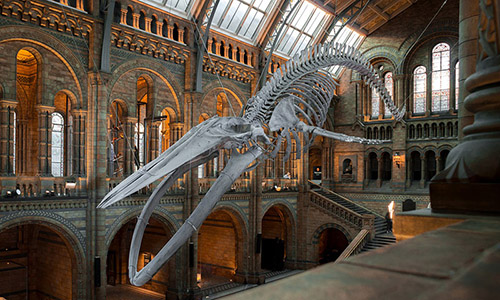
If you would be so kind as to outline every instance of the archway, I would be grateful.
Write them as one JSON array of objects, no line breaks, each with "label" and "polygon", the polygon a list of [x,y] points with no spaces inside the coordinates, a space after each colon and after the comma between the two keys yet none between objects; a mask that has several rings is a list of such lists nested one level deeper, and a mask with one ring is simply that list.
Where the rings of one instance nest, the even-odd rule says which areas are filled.
[{"label": "archway", "polygon": [[21,224],[11,227],[0,232],[0,247],[1,251],[0,262],[0,295],[12,295],[12,299],[47,299],[77,299],[79,286],[77,282],[81,281],[78,264],[76,251],[67,237],[57,230],[55,226],[42,225],[41,221],[33,221],[33,223]]},{"label": "archway", "polygon": [[291,228],[292,226],[290,218],[280,206],[274,205],[267,210],[262,220],[262,244],[261,267],[263,269],[275,271],[282,270],[284,269],[286,260],[290,245],[291,238]]},{"label": "archway", "polygon": [[200,288],[204,289],[211,286],[220,284],[234,280],[234,276],[240,266],[243,255],[243,230],[239,221],[232,213],[225,209],[220,209],[211,213],[203,223],[198,233],[197,265],[198,279],[198,284]]},{"label": "archway", "polygon": [[[121,299],[125,293],[129,295],[143,293],[144,289],[149,290],[149,294],[158,296],[166,294],[169,286],[176,286],[175,280],[175,258],[170,259],[153,277],[151,280],[141,287],[134,287],[130,285],[128,275],[128,264],[130,245],[133,233],[137,220],[134,218],[123,225],[118,231],[111,242],[108,251],[106,261],[106,269],[107,285],[106,292],[108,300]],[[139,254],[138,265],[138,271],[148,264],[165,244],[166,244],[173,234],[171,230],[168,226],[153,215],[150,219],[145,230]]]},{"label": "archway", "polygon": [[336,228],[325,228],[321,233],[319,238],[318,253],[318,263],[323,264],[334,261],[338,258],[341,253],[345,250],[349,243],[347,238],[342,231]]},{"label": "archway", "polygon": [[411,180],[414,181],[420,181],[422,177],[421,158],[420,153],[416,151],[415,151],[411,153]]}]

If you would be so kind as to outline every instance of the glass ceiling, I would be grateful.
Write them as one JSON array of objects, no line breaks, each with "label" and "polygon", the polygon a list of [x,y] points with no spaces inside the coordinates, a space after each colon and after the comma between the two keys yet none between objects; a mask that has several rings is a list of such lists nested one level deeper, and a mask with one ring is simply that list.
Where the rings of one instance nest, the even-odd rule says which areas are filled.
[{"label": "glass ceiling", "polygon": [[[316,41],[320,33],[324,31],[328,20],[332,16],[308,1],[303,1],[296,9],[286,24],[287,28],[283,29],[285,33],[277,45],[276,52],[287,57],[292,57],[297,53]],[[297,1],[298,0],[291,0],[292,4]]]},{"label": "glass ceiling", "polygon": [[275,0],[220,0],[220,1],[215,13],[212,25],[215,30],[220,29],[234,34],[247,40],[247,41],[254,42],[257,34],[267,20],[277,1]]},{"label": "glass ceiling", "polygon": [[[365,36],[362,35],[356,32],[347,26],[342,27],[342,22],[338,21],[326,40],[328,43],[334,38],[336,33],[339,32],[335,38],[335,42],[344,43],[357,49],[359,47]],[[335,66],[328,69],[328,70],[334,77],[338,78],[341,74],[345,67]]]},{"label": "glass ceiling", "polygon": [[[214,16],[212,29],[238,37],[243,41],[254,43],[258,34],[262,29],[277,5],[278,0],[220,0],[219,4]],[[333,16],[308,0],[303,0],[290,17],[275,50],[277,54],[286,58],[292,57],[297,53],[307,47],[318,42]],[[337,32],[335,42],[344,43],[358,48],[365,37],[346,26],[342,27],[342,22],[338,21],[326,39],[327,42],[331,41]],[[142,1],[166,11],[177,13],[183,17],[187,17],[195,1],[203,0],[144,0]],[[331,74],[338,78],[341,74],[344,68],[336,66],[328,69]],[[290,0],[292,5],[301,0]]]},{"label": "glass ceiling", "polygon": [[194,0],[143,0],[143,2],[150,4],[156,7],[164,10],[170,12],[180,12],[183,17],[187,17],[188,15],[188,11],[192,6],[192,4],[196,1]]}]

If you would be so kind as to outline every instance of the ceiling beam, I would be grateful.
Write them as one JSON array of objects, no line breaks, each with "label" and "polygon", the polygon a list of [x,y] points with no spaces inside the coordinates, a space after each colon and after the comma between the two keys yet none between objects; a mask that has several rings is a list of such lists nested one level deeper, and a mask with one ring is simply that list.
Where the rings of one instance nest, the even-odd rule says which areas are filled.
[{"label": "ceiling beam", "polygon": [[[411,6],[414,3],[409,3],[407,2],[390,15],[390,19],[392,19]],[[378,23],[373,27],[368,30],[368,31],[370,34],[372,33],[379,28],[384,25],[388,21],[383,21]],[[392,7],[392,5],[391,4],[388,8]]]}]

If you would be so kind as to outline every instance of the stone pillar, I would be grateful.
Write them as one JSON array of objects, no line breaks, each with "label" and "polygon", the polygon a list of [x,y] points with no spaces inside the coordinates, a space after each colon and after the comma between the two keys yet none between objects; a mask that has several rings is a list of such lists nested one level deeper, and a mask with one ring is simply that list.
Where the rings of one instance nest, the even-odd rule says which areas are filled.
[{"label": "stone pillar", "polygon": [[138,28],[139,28],[139,22],[140,14],[136,13],[134,13],[132,14],[133,18],[133,27]]},{"label": "stone pillar", "polygon": [[465,79],[471,75],[476,71],[478,32],[477,28],[479,16],[479,0],[460,0],[459,25],[459,37],[458,54],[460,63],[459,70],[459,86],[460,86],[458,103],[459,107],[458,113],[459,133],[459,140],[463,139],[463,128],[473,123],[474,119],[473,113],[468,110],[464,105],[464,99],[469,95],[469,91],[465,87]]},{"label": "stone pillar", "polygon": [[15,174],[15,132],[16,128],[15,119],[15,110],[18,102],[5,100],[0,100],[0,176],[9,176]]},{"label": "stone pillar", "polygon": [[370,165],[368,156],[365,155],[364,160],[365,171],[364,178],[365,178],[364,183],[364,187],[367,187],[369,183],[370,177]]},{"label": "stone pillar", "polygon": [[128,23],[126,22],[127,14],[128,10],[125,8],[123,8],[121,9],[120,24],[126,25]]},{"label": "stone pillar", "polygon": [[377,157],[378,168],[377,181],[377,187],[379,187],[380,188],[382,184],[382,174],[383,162],[382,157]]},{"label": "stone pillar", "polygon": [[152,19],[148,17],[145,17],[145,31],[151,33],[151,23]]},{"label": "stone pillar", "polygon": [[208,39],[207,44],[208,42],[207,48],[207,52],[209,53],[213,53],[212,49],[213,41],[212,39]]},{"label": "stone pillar", "polygon": [[436,155],[436,174],[440,172],[441,171],[441,167],[440,163],[441,159],[440,156]]},{"label": "stone pillar", "polygon": [[215,45],[216,46],[216,50],[215,54],[220,56],[221,55],[220,50],[220,45],[222,45],[218,42],[216,42]]},{"label": "stone pillar", "polygon": [[76,3],[76,8],[80,10],[85,11],[84,2],[83,0],[77,0]]},{"label": "stone pillar", "polygon": [[179,38],[179,42],[181,43],[185,43],[184,38],[184,31],[185,33],[184,29],[179,28],[178,30]]},{"label": "stone pillar", "polygon": [[51,176],[51,154],[52,134],[51,136],[52,128],[51,114],[54,112],[54,107],[38,105],[37,108],[38,113],[39,129],[39,140],[38,144],[39,154],[38,158],[39,160],[39,166],[38,171],[40,176],[44,177]]},{"label": "stone pillar", "polygon": [[403,74],[396,74],[398,75],[394,75],[394,102],[396,106],[401,107],[404,103],[405,99],[404,94],[404,85],[405,75]]},{"label": "stone pillar", "polygon": [[[463,138],[460,144],[451,150],[447,159],[446,168],[434,178],[430,186],[431,201],[433,210],[439,211],[443,210],[461,212],[477,212],[500,213],[500,203],[498,195],[500,194],[500,160],[497,153],[500,148],[500,19],[498,13],[500,9],[500,0],[480,0],[479,31],[477,48],[478,54],[475,73],[465,79],[465,86],[470,93],[464,100],[465,108],[474,114],[474,123],[463,128]],[[461,1],[461,12],[470,5],[469,1]],[[465,74],[465,68],[468,63],[460,63],[461,77]],[[467,35],[467,29],[461,23],[460,34]],[[470,7],[475,10],[477,5]]]},{"label": "stone pillar", "polygon": [[173,40],[173,31],[174,27],[173,26],[169,24],[168,26],[167,24],[167,38]]},{"label": "stone pillar", "polygon": [[163,30],[163,23],[158,20],[156,24],[157,28],[156,34],[162,36]]},{"label": "stone pillar", "polygon": [[224,54],[223,52],[222,56],[228,58],[229,54],[229,46],[224,46]]},{"label": "stone pillar", "polygon": [[406,158],[406,188],[410,188],[412,180],[412,175],[411,177],[412,173],[413,162],[411,158],[407,153]]},{"label": "stone pillar", "polygon": [[427,167],[426,161],[427,163],[426,158],[424,154],[421,158],[421,173],[420,188],[424,188],[425,187],[426,177],[426,172],[427,170],[426,165]]}]

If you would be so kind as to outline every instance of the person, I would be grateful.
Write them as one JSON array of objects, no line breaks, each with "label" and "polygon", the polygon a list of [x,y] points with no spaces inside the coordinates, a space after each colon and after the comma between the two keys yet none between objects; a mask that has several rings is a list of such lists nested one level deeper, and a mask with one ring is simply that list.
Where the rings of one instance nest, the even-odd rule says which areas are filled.
[{"label": "person", "polygon": [[285,179],[291,179],[291,175],[290,172],[288,172],[282,177]]},{"label": "person", "polygon": [[344,172],[344,174],[352,174],[353,166],[352,167],[352,162],[349,162],[349,164],[346,168]]},{"label": "person", "polygon": [[390,212],[387,212],[385,216],[386,223],[387,229],[387,231],[388,233],[392,233],[392,221]]}]

